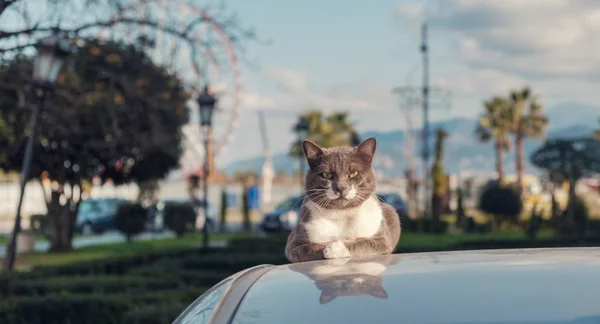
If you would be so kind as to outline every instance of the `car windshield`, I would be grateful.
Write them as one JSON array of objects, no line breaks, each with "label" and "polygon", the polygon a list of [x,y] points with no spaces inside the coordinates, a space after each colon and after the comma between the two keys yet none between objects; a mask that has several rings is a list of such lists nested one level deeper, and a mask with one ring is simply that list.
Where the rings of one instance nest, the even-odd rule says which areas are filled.
[{"label": "car windshield", "polygon": [[93,210],[97,205],[95,201],[89,200],[86,200],[82,201],[79,207],[79,211],[77,211],[81,214],[86,214],[92,212]]},{"label": "car windshield", "polygon": [[276,209],[279,210],[288,210],[292,209],[296,205],[301,203],[299,202],[303,197],[299,196],[301,197],[296,197],[290,198],[279,204]]}]

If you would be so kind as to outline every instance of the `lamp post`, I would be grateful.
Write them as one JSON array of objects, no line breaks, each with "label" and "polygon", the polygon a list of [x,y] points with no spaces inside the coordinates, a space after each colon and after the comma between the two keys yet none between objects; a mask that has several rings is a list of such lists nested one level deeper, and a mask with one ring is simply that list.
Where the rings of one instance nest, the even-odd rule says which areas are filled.
[{"label": "lamp post", "polygon": [[203,206],[204,221],[203,232],[203,247],[207,248],[209,243],[208,220],[207,208],[208,206],[208,180],[209,172],[211,172],[209,162],[209,138],[212,131],[212,125],[213,113],[217,102],[217,98],[212,93],[209,85],[205,85],[203,92],[198,96],[197,103],[199,107],[200,121],[201,131],[204,138],[205,158],[203,184],[203,193],[204,197]]},{"label": "lamp post", "polygon": [[[310,126],[309,121],[305,118],[301,118],[295,128],[298,138],[298,142],[302,148],[302,141],[308,138]],[[299,159],[300,165],[300,177],[301,193],[304,189],[305,165],[304,158],[301,154]]]},{"label": "lamp post", "polygon": [[68,40],[56,34],[54,34],[41,40],[36,47],[38,54],[34,61],[33,78],[33,87],[37,100],[37,104],[32,123],[28,140],[26,146],[24,158],[22,163],[20,185],[20,194],[17,207],[15,222],[6,253],[4,268],[9,271],[13,269],[15,260],[17,245],[17,237],[21,229],[21,210],[24,196],[25,188],[29,175],[30,167],[33,156],[33,143],[37,135],[37,124],[46,99],[47,95],[53,88],[61,68],[71,49]]}]

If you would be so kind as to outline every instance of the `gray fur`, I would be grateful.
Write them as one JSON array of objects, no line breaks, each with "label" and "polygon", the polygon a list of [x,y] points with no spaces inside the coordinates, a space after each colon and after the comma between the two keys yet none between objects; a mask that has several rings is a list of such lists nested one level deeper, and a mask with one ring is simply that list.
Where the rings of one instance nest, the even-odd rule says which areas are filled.
[{"label": "gray fur", "polygon": [[[371,164],[376,147],[376,142],[374,137],[366,140],[357,147],[340,147],[322,148],[309,141],[304,141],[303,148],[310,168],[306,175],[305,188],[306,194],[298,223],[289,235],[285,251],[287,258],[292,262],[299,262],[324,259],[323,251],[328,243],[309,242],[307,230],[304,225],[311,219],[311,214],[305,203],[310,201],[328,210],[342,210],[358,207],[375,194],[376,186],[376,176]],[[377,233],[371,237],[362,237],[352,240],[345,240],[344,243],[350,253],[353,257],[392,253],[400,239],[401,229],[398,215],[390,205],[379,202],[383,212],[383,220]],[[350,200],[340,199],[330,200],[325,197],[324,193],[330,182],[333,190],[344,194],[353,184],[357,190],[356,198]],[[323,172],[333,173],[333,179],[327,179],[322,176]],[[350,179],[349,174],[355,171],[359,174]]]}]

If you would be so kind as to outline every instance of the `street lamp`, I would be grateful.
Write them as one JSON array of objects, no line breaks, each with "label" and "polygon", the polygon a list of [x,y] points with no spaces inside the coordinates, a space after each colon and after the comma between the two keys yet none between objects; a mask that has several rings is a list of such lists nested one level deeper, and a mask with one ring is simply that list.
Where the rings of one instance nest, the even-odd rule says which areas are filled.
[{"label": "street lamp", "polygon": [[[309,121],[305,118],[301,118],[295,128],[298,138],[298,142],[301,148],[302,146],[302,141],[308,138],[310,126]],[[304,188],[305,166],[304,157],[300,154],[300,166],[301,192]]]},{"label": "street lamp", "polygon": [[208,214],[207,210],[208,206],[208,176],[210,171],[209,158],[209,138],[212,131],[212,127],[213,113],[218,99],[212,93],[209,85],[206,85],[203,91],[196,100],[199,107],[200,124],[204,139],[205,157],[204,171],[203,192],[204,197],[203,206],[204,219],[203,232],[203,244],[204,248],[207,248],[209,243],[208,232]]},{"label": "street lamp", "polygon": [[33,154],[33,143],[37,135],[37,124],[48,92],[52,91],[61,68],[65,60],[69,55],[71,50],[70,45],[68,40],[56,34],[51,35],[42,39],[36,46],[38,54],[34,61],[33,82],[33,88],[38,101],[34,115],[22,165],[21,171],[20,192],[15,222],[6,253],[4,268],[9,271],[13,270],[17,246],[16,240],[21,228],[21,211],[25,188],[29,175],[30,167]]}]

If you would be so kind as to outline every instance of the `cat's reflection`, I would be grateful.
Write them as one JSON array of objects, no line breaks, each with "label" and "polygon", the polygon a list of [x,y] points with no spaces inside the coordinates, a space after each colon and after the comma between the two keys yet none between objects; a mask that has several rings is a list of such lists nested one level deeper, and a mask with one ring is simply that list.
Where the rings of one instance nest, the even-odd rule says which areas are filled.
[{"label": "cat's reflection", "polygon": [[320,304],[326,304],[337,298],[344,297],[364,295],[382,299],[387,299],[388,295],[386,291],[383,287],[383,277],[380,275],[391,265],[398,263],[400,260],[389,255],[387,256],[370,257],[357,259],[350,258],[344,259],[335,259],[322,261],[317,265],[308,267],[306,263],[298,263],[290,265],[290,269],[301,273],[305,275],[315,282],[316,287],[321,291],[319,299]]}]

